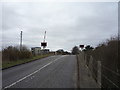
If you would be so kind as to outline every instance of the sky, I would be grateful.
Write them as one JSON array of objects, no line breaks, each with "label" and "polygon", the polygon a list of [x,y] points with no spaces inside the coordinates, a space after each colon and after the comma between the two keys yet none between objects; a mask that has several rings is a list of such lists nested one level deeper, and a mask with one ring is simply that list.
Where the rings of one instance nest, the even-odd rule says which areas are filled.
[{"label": "sky", "polygon": [[20,41],[20,31],[23,31],[23,44],[30,48],[33,47],[40,47],[40,44],[43,40],[45,30],[46,32],[46,41],[48,44],[47,48],[54,51],[54,50],[63,49],[69,51],[75,46],[78,46],[82,44],[85,45],[90,45],[94,47],[108,39],[112,36],[114,36],[118,34],[118,3],[116,2],[58,2],[60,3],[52,2],[5,2],[3,3],[2,4],[2,13],[0,16],[2,15],[2,22],[0,22],[2,26],[2,41],[0,38],[0,42],[2,42],[2,46],[3,48],[11,45],[16,46],[14,45],[19,45]]}]

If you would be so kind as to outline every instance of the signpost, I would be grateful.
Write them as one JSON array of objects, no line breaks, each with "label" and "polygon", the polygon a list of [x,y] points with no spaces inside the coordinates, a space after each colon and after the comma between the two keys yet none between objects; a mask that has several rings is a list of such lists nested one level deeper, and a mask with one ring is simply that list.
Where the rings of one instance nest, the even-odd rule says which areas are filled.
[{"label": "signpost", "polygon": [[80,50],[83,50],[84,46],[85,45],[82,45],[78,46],[82,49]]},{"label": "signpost", "polygon": [[41,42],[41,46],[44,48],[47,46],[47,42]]},{"label": "signpost", "polygon": [[41,47],[42,45],[43,49],[47,46],[47,42],[45,42],[46,35],[46,31],[45,30],[44,40],[45,41],[41,42]]},{"label": "signpost", "polygon": [[80,49],[81,47],[83,50],[84,46],[85,45],[80,45]]}]

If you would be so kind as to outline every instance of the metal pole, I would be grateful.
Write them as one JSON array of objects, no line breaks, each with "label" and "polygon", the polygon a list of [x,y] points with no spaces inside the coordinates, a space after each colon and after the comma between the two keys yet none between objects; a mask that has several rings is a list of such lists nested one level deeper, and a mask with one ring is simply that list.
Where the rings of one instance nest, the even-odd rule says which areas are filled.
[{"label": "metal pole", "polygon": [[44,41],[45,42],[46,35],[46,31],[45,30]]},{"label": "metal pole", "polygon": [[20,37],[20,51],[22,48],[22,32],[21,30]]}]

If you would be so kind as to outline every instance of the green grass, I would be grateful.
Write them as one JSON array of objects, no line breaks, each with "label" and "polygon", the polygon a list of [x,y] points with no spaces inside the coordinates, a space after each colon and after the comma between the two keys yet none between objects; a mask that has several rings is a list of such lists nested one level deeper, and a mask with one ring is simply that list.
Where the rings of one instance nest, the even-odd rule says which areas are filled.
[{"label": "green grass", "polygon": [[47,55],[42,55],[31,57],[33,58],[19,60],[13,61],[8,61],[2,62],[2,69],[6,68],[20,64],[26,63],[32,61],[43,58],[53,55],[54,54],[45,54]]}]

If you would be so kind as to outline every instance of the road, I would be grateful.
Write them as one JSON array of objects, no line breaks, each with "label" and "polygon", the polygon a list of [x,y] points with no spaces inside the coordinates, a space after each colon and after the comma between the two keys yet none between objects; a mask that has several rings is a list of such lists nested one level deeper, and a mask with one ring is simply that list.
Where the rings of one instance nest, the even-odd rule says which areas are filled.
[{"label": "road", "polygon": [[2,79],[3,89],[6,88],[76,88],[77,83],[76,70],[76,65],[77,63],[76,56],[72,55],[54,55],[56,56],[52,56],[48,57],[38,60],[28,63],[17,66],[7,69],[3,70],[2,75],[3,76]]}]

